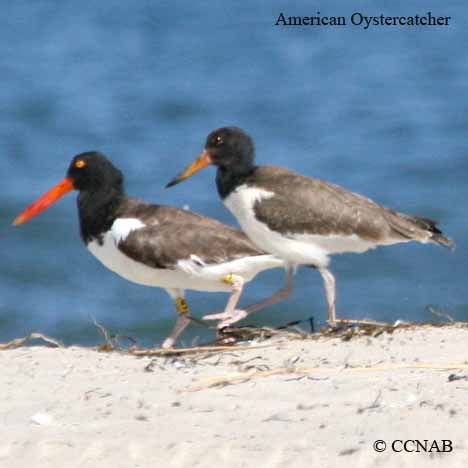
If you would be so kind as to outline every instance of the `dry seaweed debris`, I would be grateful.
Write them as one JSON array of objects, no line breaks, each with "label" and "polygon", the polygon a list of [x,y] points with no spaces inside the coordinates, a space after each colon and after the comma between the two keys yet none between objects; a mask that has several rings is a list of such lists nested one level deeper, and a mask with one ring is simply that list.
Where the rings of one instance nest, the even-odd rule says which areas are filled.
[{"label": "dry seaweed debris", "polygon": [[376,337],[385,332],[390,334],[397,330],[406,330],[428,328],[435,327],[440,328],[445,327],[468,328],[468,322],[457,322],[452,320],[451,322],[428,322],[422,323],[410,322],[406,322],[399,320],[394,323],[379,322],[370,320],[339,319],[337,322],[338,327],[330,327],[322,329],[318,337],[322,336],[331,337],[338,337],[346,341],[359,336],[367,336]]},{"label": "dry seaweed debris", "polygon": [[[163,349],[159,348],[149,349],[129,348],[126,352],[138,356],[169,357],[185,355],[201,355],[265,348],[272,346],[282,346],[286,341],[295,340],[314,340],[326,338],[337,338],[347,341],[360,336],[376,337],[383,333],[392,333],[396,330],[405,329],[417,329],[435,327],[455,327],[468,329],[468,322],[430,323],[414,323],[398,321],[393,324],[368,320],[358,320],[342,319],[337,321],[337,328],[325,327],[317,333],[309,333],[297,328],[280,327],[275,329],[266,327],[228,327],[220,331],[215,342],[205,345],[183,348]],[[271,343],[262,343],[262,342],[275,338]]]},{"label": "dry seaweed debris", "polygon": [[244,326],[245,327],[227,327],[218,331],[218,335],[216,343],[220,345],[225,344],[234,344],[240,342],[262,341],[273,338],[283,338],[291,340],[301,340],[309,338],[313,335],[296,327],[292,328],[281,327],[277,328]]},{"label": "dry seaweed debris", "polygon": [[[104,340],[104,342],[98,346],[98,351],[107,352],[115,351],[129,354],[141,357],[160,357],[164,358],[177,357],[189,355],[195,355],[199,358],[204,358],[214,353],[231,352],[234,350],[241,350],[259,348],[263,348],[273,346],[273,344],[267,344],[256,346],[251,344],[245,345],[235,345],[236,342],[225,341],[226,344],[217,340],[212,344],[194,346],[183,348],[171,348],[167,349],[161,348],[139,348],[136,344],[136,340],[127,336],[117,336],[112,334],[100,323],[94,320],[94,323]],[[132,346],[125,348],[121,346],[120,341],[123,337],[132,343]]]},{"label": "dry seaweed debris", "polygon": [[401,364],[373,365],[362,367],[346,367],[342,366],[338,368],[314,367],[316,368],[296,367],[282,367],[274,369],[264,370],[253,369],[246,372],[238,372],[200,380],[198,384],[192,386],[180,391],[180,393],[195,392],[212,388],[221,388],[229,385],[233,385],[247,382],[255,378],[262,378],[281,375],[297,375],[308,376],[312,374],[347,374],[363,372],[377,372],[408,369],[443,370],[455,370],[468,369],[468,364],[464,363],[443,364],[417,363],[410,364],[400,363]]},{"label": "dry seaweed debris", "polygon": [[131,348],[127,350],[128,353],[136,356],[163,357],[171,357],[192,354],[210,354],[224,352],[231,352],[236,351],[257,349],[266,348],[279,345],[276,343],[274,344],[250,345],[235,345],[237,346],[229,345],[223,346],[207,345],[185,348],[177,348],[165,349],[161,348],[147,349]]},{"label": "dry seaweed debris", "polygon": [[[187,355],[200,355],[200,357],[215,353],[232,352],[232,351],[263,348],[274,346],[280,346],[279,342],[264,344],[256,344],[274,337],[281,338],[285,338],[289,340],[296,339],[304,339],[314,336],[294,326],[300,322],[292,322],[276,329],[265,327],[253,327],[249,326],[241,327],[228,327],[217,331],[217,336],[214,341],[203,345],[180,348],[172,348],[168,349],[158,348],[139,348],[131,337],[114,336],[101,324],[94,320],[94,324],[105,341],[97,349],[106,352],[115,351],[122,352],[137,356],[160,357],[166,358]],[[121,346],[118,339],[124,338],[131,341],[134,346],[126,347]]]},{"label": "dry seaweed debris", "polygon": [[370,320],[338,319],[335,327],[324,327],[317,333],[309,333],[297,327],[291,327],[287,325],[283,327],[274,328],[262,327],[228,327],[220,331],[216,344],[233,345],[238,342],[250,342],[254,340],[261,341],[276,337],[291,340],[318,339],[326,337],[333,338],[340,338],[345,341],[361,336],[365,336],[376,337],[383,333],[392,333],[396,330],[407,329],[417,329],[433,327],[449,327],[468,328],[468,322],[429,322],[425,323],[405,322],[399,320],[393,323],[382,322]]},{"label": "dry seaweed debris", "polygon": [[227,327],[218,331],[218,335],[215,341],[209,344],[184,348],[180,348],[164,349],[160,348],[148,349],[141,349],[134,347],[127,350],[128,353],[138,356],[169,357],[192,354],[207,354],[247,350],[264,348],[281,345],[280,341],[266,344],[256,344],[272,338],[284,338],[288,340],[297,339],[306,339],[315,336],[298,328],[294,328],[288,329],[284,327],[276,329],[265,327],[254,327],[246,326],[244,327]]},{"label": "dry seaweed debris", "polygon": [[120,340],[124,339],[129,341],[132,345],[136,345],[137,341],[130,336],[116,335],[111,334],[103,325],[93,318],[94,324],[103,338],[105,342],[98,346],[99,351],[107,352],[112,351],[118,351],[124,349],[122,345],[120,344]]},{"label": "dry seaweed debris", "polygon": [[[326,338],[338,338],[346,341],[361,336],[376,337],[383,333],[392,333],[396,330],[406,330],[436,327],[438,328],[449,327],[468,329],[468,322],[457,322],[445,314],[445,318],[450,320],[445,322],[433,322],[419,323],[398,321],[390,323],[367,320],[339,319],[336,327],[324,327],[317,333],[306,332],[296,325],[305,321],[312,323],[310,319],[292,322],[278,328],[243,326],[245,327],[227,327],[219,331],[215,341],[205,345],[168,349],[157,348],[143,349],[137,346],[136,340],[127,336],[111,335],[103,325],[94,320],[95,325],[104,340],[96,349],[106,352],[119,352],[138,356],[169,357],[185,355],[201,355],[263,348],[283,345],[285,341],[296,340],[314,340]],[[0,350],[12,349],[22,346],[27,342],[36,339],[43,340],[46,344],[56,347],[65,347],[60,341],[40,333],[32,333],[26,337],[18,338],[6,343],[0,343]],[[122,346],[121,342],[125,338],[131,345],[126,347]],[[265,344],[258,343],[275,338],[273,342]]]},{"label": "dry seaweed debris", "polygon": [[4,350],[13,349],[23,346],[27,342],[33,340],[41,340],[50,346],[55,347],[63,348],[65,346],[60,341],[38,332],[34,332],[27,336],[19,338],[14,339],[6,343],[0,343],[0,350]]}]

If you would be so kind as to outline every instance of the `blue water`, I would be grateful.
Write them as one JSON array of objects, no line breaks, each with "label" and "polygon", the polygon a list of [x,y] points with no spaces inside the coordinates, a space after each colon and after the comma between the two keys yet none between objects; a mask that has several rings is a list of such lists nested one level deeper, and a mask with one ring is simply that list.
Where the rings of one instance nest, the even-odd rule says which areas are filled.
[{"label": "blue water", "polygon": [[[95,148],[104,152],[126,173],[128,193],[160,203],[189,206],[194,210],[236,224],[215,193],[214,169],[205,170],[189,181],[168,191],[163,185],[199,153],[209,130],[224,125],[239,125],[255,136],[258,163],[283,165],[312,176],[327,179],[400,210],[440,220],[442,229],[458,242],[455,253],[435,246],[412,244],[383,248],[361,255],[334,256],[332,266],[338,281],[338,315],[389,320],[431,320],[430,305],[459,319],[468,320],[466,281],[468,274],[468,149],[468,59],[468,9],[465,2],[395,2],[384,7],[382,2],[323,2],[297,1],[287,9],[278,2],[156,2],[126,2],[106,0],[97,2],[20,1],[4,3],[0,32],[0,115],[2,208],[0,214],[0,342],[38,330],[72,343],[96,344],[100,338],[93,324],[94,318],[116,333],[131,335],[144,345],[160,342],[169,331],[175,317],[171,301],[164,291],[130,284],[105,269],[86,251],[79,238],[74,195],[69,195],[33,221],[21,227],[11,228],[11,220],[30,202],[63,177],[72,155]],[[436,15],[452,17],[451,26],[438,28],[373,27],[366,31],[356,26],[285,28],[272,26],[278,15],[348,15],[357,10],[369,15],[423,14],[430,10]],[[247,323],[273,325],[314,316],[317,323],[325,321],[325,303],[320,276],[307,268],[297,273],[295,294],[287,301],[253,316]],[[268,295],[283,283],[283,271],[269,271],[249,285],[241,301],[245,305]],[[188,299],[196,316],[221,307],[227,298],[224,294],[189,293]],[[181,339],[188,344],[195,337],[212,338],[203,328],[193,326]]]}]

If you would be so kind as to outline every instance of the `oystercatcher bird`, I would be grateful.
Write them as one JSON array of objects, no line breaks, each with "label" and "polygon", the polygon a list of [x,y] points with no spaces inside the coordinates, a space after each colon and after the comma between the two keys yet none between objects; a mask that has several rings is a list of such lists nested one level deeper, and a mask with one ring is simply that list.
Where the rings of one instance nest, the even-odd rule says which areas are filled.
[{"label": "oystercatcher bird", "polygon": [[104,155],[97,152],[87,152],[75,156],[72,160],[65,178],[22,212],[14,221],[15,225],[24,223],[47,208],[65,194],[74,189],[79,192],[77,200],[81,237],[89,251],[109,269],[128,280],[139,284],[164,288],[175,302],[179,316],[173,331],[163,344],[165,348],[172,347],[177,337],[186,327],[191,319],[185,297],[185,290],[214,291],[230,292],[230,297],[223,313],[209,315],[203,318],[221,320],[220,327],[233,323],[253,311],[280,300],[283,296],[281,290],[268,299],[243,310],[235,309],[244,285],[265,269],[284,267],[283,261],[256,248],[242,232],[214,220],[189,211],[170,206],[149,204],[125,194],[122,173]]},{"label": "oystercatcher bird", "polygon": [[292,273],[297,265],[309,265],[315,267],[323,278],[328,306],[328,323],[333,326],[336,320],[335,305],[336,290],[334,277],[328,268],[330,255],[348,252],[360,253],[380,246],[412,241],[440,244],[452,248],[454,243],[438,229],[435,220],[404,214],[378,204],[370,199],[328,182],[302,175],[281,167],[254,165],[254,146],[252,138],[238,127],[225,127],[213,131],[207,138],[204,150],[198,158],[170,182],[167,187],[177,184],[210,164],[217,166],[216,184],[218,192],[227,208],[234,214],[243,230],[258,247],[283,259],[288,266],[288,287],[290,290]]}]

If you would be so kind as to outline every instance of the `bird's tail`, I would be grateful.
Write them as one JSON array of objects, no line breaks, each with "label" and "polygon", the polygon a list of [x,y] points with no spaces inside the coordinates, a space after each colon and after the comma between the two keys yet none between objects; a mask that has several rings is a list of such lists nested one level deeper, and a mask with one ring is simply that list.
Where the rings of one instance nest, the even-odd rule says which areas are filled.
[{"label": "bird's tail", "polygon": [[451,249],[454,250],[455,244],[450,238],[446,237],[443,233],[437,226],[437,221],[427,218],[409,215],[391,210],[389,210],[388,220],[392,229],[401,236],[405,238],[422,242],[430,242],[442,245]]}]

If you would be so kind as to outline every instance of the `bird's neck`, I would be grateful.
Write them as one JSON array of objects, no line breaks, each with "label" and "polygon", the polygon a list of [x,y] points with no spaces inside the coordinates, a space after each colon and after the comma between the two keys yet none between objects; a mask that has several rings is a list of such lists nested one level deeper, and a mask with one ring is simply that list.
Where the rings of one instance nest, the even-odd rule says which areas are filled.
[{"label": "bird's neck", "polygon": [[96,191],[81,191],[78,196],[77,200],[80,226],[80,232],[82,240],[87,244],[92,241],[96,240],[101,243],[104,233],[110,229],[117,216],[118,210],[120,206],[126,197],[122,190],[114,188],[102,188]]},{"label": "bird's neck", "polygon": [[219,167],[217,171],[216,180],[217,189],[219,194],[222,199],[224,199],[233,191],[239,186],[243,184],[253,173],[255,170],[256,166],[252,165],[250,165],[240,168],[236,168],[236,170]]}]

